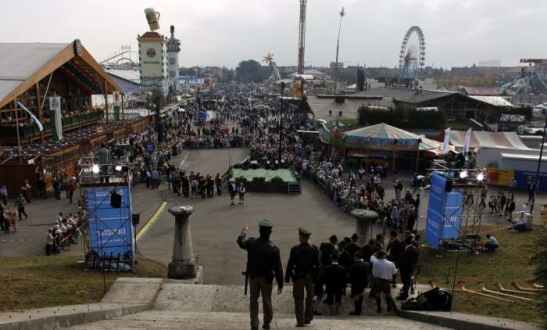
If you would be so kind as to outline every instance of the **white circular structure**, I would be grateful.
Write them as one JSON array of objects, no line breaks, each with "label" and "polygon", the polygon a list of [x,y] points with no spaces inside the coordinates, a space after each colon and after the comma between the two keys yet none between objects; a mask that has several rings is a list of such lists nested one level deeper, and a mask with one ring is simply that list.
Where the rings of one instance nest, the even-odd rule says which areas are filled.
[{"label": "white circular structure", "polygon": [[423,69],[425,62],[425,56],[426,52],[424,35],[422,29],[418,26],[411,26],[405,35],[401,46],[399,60],[399,66],[401,70],[400,79],[417,79],[420,70]]}]

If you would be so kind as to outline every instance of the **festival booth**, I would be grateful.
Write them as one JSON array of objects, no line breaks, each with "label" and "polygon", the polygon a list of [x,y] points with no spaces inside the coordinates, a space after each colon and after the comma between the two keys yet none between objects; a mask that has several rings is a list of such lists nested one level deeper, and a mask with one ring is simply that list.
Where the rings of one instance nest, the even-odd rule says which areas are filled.
[{"label": "festival booth", "polygon": [[342,148],[344,155],[356,158],[365,158],[364,163],[368,166],[373,159],[380,160],[391,164],[392,169],[397,169],[397,160],[401,153],[413,153],[409,158],[415,161],[414,171],[418,172],[421,152],[429,152],[428,157],[433,157],[437,156],[441,153],[442,143],[412,133],[383,123],[344,132],[338,127],[333,127],[329,130],[324,124],[320,131],[320,137],[322,142],[336,148]]},{"label": "festival booth", "polygon": [[[488,183],[501,186],[508,186],[510,181],[514,177],[517,181],[517,189],[527,189],[527,178],[530,176],[535,176],[539,157],[539,150],[527,147],[515,132],[498,132],[472,131],[470,139],[470,144],[469,149],[474,151],[477,161],[477,165],[488,168]],[[450,131],[450,143],[456,148],[460,150],[463,148],[466,132],[464,131]],[[540,169],[538,190],[547,190],[547,167],[543,166]]]}]

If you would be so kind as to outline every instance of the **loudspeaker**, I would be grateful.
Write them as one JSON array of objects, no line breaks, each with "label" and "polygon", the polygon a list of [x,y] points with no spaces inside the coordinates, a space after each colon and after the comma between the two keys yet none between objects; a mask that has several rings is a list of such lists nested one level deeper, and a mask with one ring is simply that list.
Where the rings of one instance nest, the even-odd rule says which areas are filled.
[{"label": "loudspeaker", "polygon": [[451,192],[452,190],[453,185],[453,181],[450,179],[449,178],[446,182],[445,188],[445,192]]},{"label": "loudspeaker", "polygon": [[133,226],[137,227],[140,222],[140,214],[132,214],[132,220]]},{"label": "loudspeaker", "polygon": [[116,192],[112,192],[111,195],[111,207],[116,208],[121,208],[122,196]]}]

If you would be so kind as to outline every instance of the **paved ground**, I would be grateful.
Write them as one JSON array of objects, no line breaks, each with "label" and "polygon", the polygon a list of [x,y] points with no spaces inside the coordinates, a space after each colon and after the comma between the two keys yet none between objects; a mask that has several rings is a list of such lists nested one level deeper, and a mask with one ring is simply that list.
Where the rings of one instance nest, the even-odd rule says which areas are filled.
[{"label": "paved ground", "polygon": [[[228,194],[224,192],[223,196],[210,199],[185,199],[174,195],[167,191],[167,184],[162,184],[159,190],[148,190],[141,183],[133,191],[134,213],[141,213],[140,230],[147,219],[151,217],[164,199],[170,207],[176,204],[193,206],[195,211],[191,218],[191,223],[195,254],[199,263],[204,266],[205,283],[224,284],[240,284],[244,281],[241,272],[244,268],[246,256],[234,243],[243,224],[249,224],[251,235],[257,236],[257,222],[262,219],[269,219],[274,223],[273,240],[281,250],[282,260],[285,265],[291,246],[297,243],[297,228],[302,225],[313,231],[312,242],[318,244],[334,233],[340,237],[349,236],[355,231],[354,219],[350,215],[340,212],[334,203],[309,181],[303,180],[303,194],[297,195],[246,193],[246,204],[230,207]],[[70,205],[66,199],[56,201],[51,198],[46,200],[35,199],[26,206],[30,219],[22,221],[19,233],[6,235],[0,233],[0,256],[42,255],[47,228],[52,225],[55,216],[60,210],[66,213],[77,210],[76,204]],[[224,173],[229,165],[242,160],[247,154],[246,149],[199,149],[184,152],[170,162],[180,164],[189,171],[200,172],[204,174]],[[174,223],[173,216],[164,211],[156,223],[154,223],[138,242],[138,249],[142,254],[167,264],[171,259]],[[483,219],[483,224],[491,224],[502,227],[506,225],[505,218],[487,215]],[[428,191],[422,199],[421,212],[422,216],[426,214]],[[69,253],[81,254],[82,250],[80,245],[74,245]],[[388,198],[394,195],[390,184],[386,184]],[[426,225],[423,216],[418,223],[421,230]],[[518,209],[525,197],[523,193],[519,195]],[[380,232],[383,228],[376,226],[374,232]],[[540,199],[543,203],[547,200],[544,194]]]}]

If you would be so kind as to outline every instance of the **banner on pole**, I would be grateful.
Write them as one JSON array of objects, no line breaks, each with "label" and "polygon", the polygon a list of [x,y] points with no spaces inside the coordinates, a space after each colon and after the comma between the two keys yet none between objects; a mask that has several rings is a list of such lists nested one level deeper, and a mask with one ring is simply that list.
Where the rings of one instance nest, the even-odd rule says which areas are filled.
[{"label": "banner on pole", "polygon": [[62,116],[61,111],[61,97],[54,96],[49,98],[50,106],[50,118],[52,130],[53,138],[57,140],[62,140],[63,138]]}]

